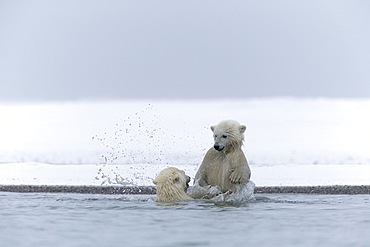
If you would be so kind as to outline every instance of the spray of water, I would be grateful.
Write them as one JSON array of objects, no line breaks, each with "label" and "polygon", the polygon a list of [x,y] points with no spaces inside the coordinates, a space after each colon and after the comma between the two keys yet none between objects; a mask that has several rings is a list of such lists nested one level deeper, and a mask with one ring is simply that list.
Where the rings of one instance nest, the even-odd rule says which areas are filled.
[{"label": "spray of water", "polygon": [[200,186],[196,180],[194,186],[189,187],[187,192],[192,198],[199,199],[211,199],[212,201],[216,201],[220,202],[224,201],[231,202],[236,202],[251,201],[255,200],[254,194],[254,190],[255,186],[254,182],[250,180],[250,181],[244,184],[237,184],[235,193],[229,192],[222,193],[219,187],[215,186]]},{"label": "spray of water", "polygon": [[[98,173],[95,179],[100,180],[102,185],[112,184],[125,185],[137,185],[132,181],[142,180],[151,180],[154,178],[142,177],[143,171],[137,171],[138,176],[135,175],[135,180],[131,178],[126,174],[128,168],[131,171],[138,169],[138,164],[142,165],[147,164],[148,166],[161,165],[175,166],[178,164],[194,164],[194,168],[198,165],[196,162],[201,159],[194,155],[193,149],[200,150],[197,145],[193,140],[196,137],[186,134],[179,136],[180,130],[186,131],[185,123],[181,129],[181,118],[178,123],[170,125],[167,120],[163,121],[160,113],[153,105],[149,104],[142,109],[128,116],[115,124],[112,130],[100,135],[95,135],[92,139],[102,145],[105,151],[100,157],[100,161],[98,167]],[[191,148],[183,149],[185,143],[191,143]],[[123,164],[127,169],[121,169]],[[120,169],[116,167],[119,165]],[[170,129],[172,127],[176,129]]]}]

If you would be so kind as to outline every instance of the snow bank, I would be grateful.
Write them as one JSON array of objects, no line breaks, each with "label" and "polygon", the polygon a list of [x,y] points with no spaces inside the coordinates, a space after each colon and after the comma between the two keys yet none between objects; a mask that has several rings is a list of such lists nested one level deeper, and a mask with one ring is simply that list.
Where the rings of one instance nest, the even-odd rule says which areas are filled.
[{"label": "snow bank", "polygon": [[[209,127],[225,119],[234,119],[247,126],[244,150],[253,170],[254,181],[257,186],[268,185],[299,185],[303,183],[314,184],[368,184],[369,179],[363,174],[370,163],[370,100],[308,99],[280,98],[269,98],[265,99],[200,101],[85,101],[33,103],[0,103],[0,143],[1,183],[8,184],[56,184],[93,185],[118,181],[122,184],[149,185],[157,172],[164,167],[175,166],[188,171],[189,175],[194,174],[208,148],[212,146],[212,134]],[[285,170],[282,175],[279,170]]]}]

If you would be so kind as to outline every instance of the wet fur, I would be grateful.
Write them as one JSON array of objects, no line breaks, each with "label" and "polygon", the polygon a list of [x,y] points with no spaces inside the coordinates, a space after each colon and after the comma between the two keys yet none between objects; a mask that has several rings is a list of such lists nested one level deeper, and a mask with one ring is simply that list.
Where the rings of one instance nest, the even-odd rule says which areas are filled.
[{"label": "wet fur", "polygon": [[157,192],[157,198],[154,200],[157,202],[173,202],[187,200],[193,200],[193,198],[189,197],[186,192],[190,178],[183,171],[173,167],[164,169],[160,172],[153,182],[156,186]]},{"label": "wet fur", "polygon": [[247,183],[250,179],[251,173],[247,160],[241,148],[244,138],[244,132],[246,128],[244,125],[240,125],[238,122],[230,120],[226,120],[211,128],[214,134],[215,146],[209,149],[204,158],[202,163],[195,176],[195,182],[202,186],[218,186],[223,193],[228,191],[235,192],[236,190],[235,185]]}]

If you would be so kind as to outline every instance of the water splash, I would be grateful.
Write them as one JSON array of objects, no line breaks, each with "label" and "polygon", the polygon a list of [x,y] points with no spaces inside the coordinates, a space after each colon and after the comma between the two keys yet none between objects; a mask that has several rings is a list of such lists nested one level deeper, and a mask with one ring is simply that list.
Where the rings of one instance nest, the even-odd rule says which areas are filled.
[{"label": "water splash", "polygon": [[255,200],[254,193],[255,183],[251,180],[245,184],[240,184],[236,185],[236,191],[237,192],[233,193],[229,191],[224,193],[223,194],[218,186],[200,186],[196,181],[194,186],[189,187],[188,192],[187,190],[188,195],[196,199],[211,199],[212,201],[223,202],[223,201],[230,202],[238,202],[253,201]]},{"label": "water splash", "polygon": [[[195,137],[187,133],[186,123],[183,122],[184,127],[174,124],[167,119],[163,121],[161,112],[150,104],[147,104],[143,109],[139,110],[116,123],[112,130],[104,132],[103,134],[93,136],[92,140],[100,143],[103,147],[103,151],[100,157],[100,163],[97,168],[98,172],[96,179],[102,181],[102,185],[107,184],[135,185],[125,170],[118,169],[116,165],[129,165],[130,170],[135,165],[148,164],[148,166],[157,165],[168,165],[175,166],[181,164],[194,164],[194,168],[198,166],[198,162],[202,156],[202,150],[198,147],[199,143],[194,143]],[[134,177],[138,179],[153,180],[154,178],[143,177],[143,171],[139,171],[140,175]],[[183,129],[183,133],[179,136],[178,128]],[[185,144],[190,146],[184,150]]]},{"label": "water splash", "polygon": [[187,194],[191,197],[195,199],[209,199],[213,198],[222,193],[219,187],[217,186],[201,186],[197,183],[195,183],[194,186],[190,186],[187,191]]},{"label": "water splash", "polygon": [[152,105],[148,104],[144,109],[133,114],[115,124],[113,132],[106,132],[101,136],[96,135],[91,139],[99,141],[106,151],[106,153],[101,155],[100,164],[111,164],[115,163],[124,164],[147,163],[147,164],[156,163],[161,163],[164,157],[164,153],[161,147],[164,143],[163,136],[165,136],[165,131],[160,126],[162,126],[160,117],[154,112],[156,112]]},{"label": "water splash", "polygon": [[230,193],[228,192],[221,194],[211,200],[218,201],[237,202],[255,201],[254,192],[255,185],[253,181],[249,181],[248,183],[244,184],[238,184],[234,187],[236,187],[236,192],[234,193]]},{"label": "water splash", "polygon": [[[102,185],[112,184],[123,185],[135,185],[133,178],[124,178],[126,172],[116,166],[118,164],[125,164],[129,165],[136,164],[154,164],[163,162],[164,151],[160,148],[163,143],[164,130],[160,127],[161,119],[156,113],[156,111],[150,103],[145,108],[130,115],[115,124],[113,130],[105,132],[103,135],[96,135],[91,138],[95,141],[99,141],[106,151],[100,157],[100,165],[98,165],[98,173],[95,179],[100,180]],[[134,179],[139,179],[136,175]]]},{"label": "water splash", "polygon": [[[132,179],[122,177],[116,170],[115,172],[112,168],[111,172],[113,172],[113,174],[108,174],[104,172],[102,168],[99,168],[98,171],[98,175],[94,178],[97,180],[101,180],[101,185],[116,185],[131,186],[136,185]],[[105,166],[102,167],[105,168]]]}]

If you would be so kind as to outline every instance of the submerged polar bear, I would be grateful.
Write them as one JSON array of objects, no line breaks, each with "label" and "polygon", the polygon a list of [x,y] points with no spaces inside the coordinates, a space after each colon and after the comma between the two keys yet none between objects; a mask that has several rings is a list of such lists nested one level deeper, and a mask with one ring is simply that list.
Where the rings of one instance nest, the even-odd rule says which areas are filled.
[{"label": "submerged polar bear", "polygon": [[185,200],[193,200],[193,198],[189,197],[186,193],[187,188],[190,181],[190,177],[186,175],[184,171],[178,169],[173,167],[163,169],[152,182],[156,185],[157,193],[157,198],[154,200],[157,202],[173,202]]},{"label": "submerged polar bear", "polygon": [[214,140],[214,145],[206,154],[201,165],[198,170],[195,177],[195,186],[214,188],[212,190],[207,190],[208,196],[193,190],[190,191],[190,195],[195,198],[213,197],[221,193],[233,193],[241,191],[241,186],[248,184],[253,190],[254,184],[253,182],[248,183],[251,175],[251,171],[246,158],[241,148],[244,138],[244,133],[247,127],[232,120],[221,121],[218,125],[210,127],[212,128]]}]

